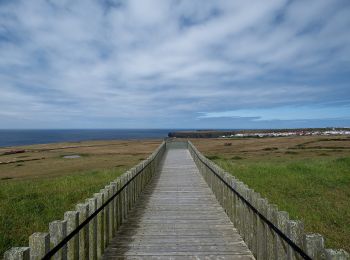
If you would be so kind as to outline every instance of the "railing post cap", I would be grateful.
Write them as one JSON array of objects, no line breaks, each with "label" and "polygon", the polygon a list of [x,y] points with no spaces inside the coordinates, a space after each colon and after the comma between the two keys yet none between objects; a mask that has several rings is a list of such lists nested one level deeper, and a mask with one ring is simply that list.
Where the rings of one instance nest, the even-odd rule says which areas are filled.
[{"label": "railing post cap", "polygon": [[67,222],[66,220],[53,220],[55,221],[51,221],[49,224],[49,226],[52,225],[63,224]]},{"label": "railing post cap", "polygon": [[97,198],[95,197],[90,197],[92,198],[87,198],[85,202],[88,203],[92,202],[90,203],[92,203],[96,202]]},{"label": "railing post cap", "polygon": [[31,238],[44,238],[49,236],[49,233],[45,232],[36,232],[32,234],[28,237]]},{"label": "railing post cap", "polygon": [[79,218],[79,211],[66,211],[64,214],[64,219],[67,220],[67,218],[73,217],[77,217],[78,216]]},{"label": "railing post cap", "polygon": [[[307,233],[309,234],[305,234],[305,237],[306,239],[323,241],[324,240],[322,235],[318,233]],[[282,210],[281,212],[283,212]]]},{"label": "railing post cap", "polygon": [[80,203],[76,204],[76,210],[80,212],[81,211],[83,211],[87,210],[88,212],[89,206],[90,205],[86,202],[84,203]]},{"label": "railing post cap", "polygon": [[97,192],[99,193],[94,193],[93,197],[94,195],[94,198],[98,199],[102,197],[103,197],[104,194],[101,192]]},{"label": "railing post cap", "polygon": [[113,181],[110,183],[110,186],[113,188],[111,189],[115,189],[117,186],[117,182]]},{"label": "railing post cap", "polygon": [[289,213],[286,211],[278,211],[277,214],[278,216],[283,217],[288,219],[289,217]]}]

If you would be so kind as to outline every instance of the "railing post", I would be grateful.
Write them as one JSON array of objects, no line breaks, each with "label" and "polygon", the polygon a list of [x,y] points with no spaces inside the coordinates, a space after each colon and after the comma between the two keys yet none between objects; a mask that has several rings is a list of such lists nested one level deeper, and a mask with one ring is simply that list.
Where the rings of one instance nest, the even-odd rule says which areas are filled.
[{"label": "railing post", "polygon": [[[122,222],[122,197],[121,193],[119,193],[116,199],[117,199],[117,230],[119,230],[119,228]],[[121,188],[122,186],[121,184],[121,180],[119,179],[116,180],[117,186],[117,191],[118,193]]]},{"label": "railing post", "polygon": [[[64,239],[67,235],[67,221],[65,220],[57,220],[50,223],[49,223],[50,243],[54,246],[55,246]],[[67,257],[67,245],[65,245],[55,254],[54,259],[65,260]]]},{"label": "railing post", "polygon": [[[104,210],[101,210],[97,215],[97,259],[99,259],[101,258],[104,251]],[[94,194],[94,198],[96,198],[97,202],[97,208],[99,208],[102,206],[104,199],[104,194],[102,193],[96,193]]]},{"label": "railing post", "polygon": [[[85,227],[79,231],[79,253],[80,259],[88,259],[89,255],[89,225],[85,225]],[[83,223],[88,217],[89,215],[89,204],[87,203],[81,203],[76,205],[76,209],[79,213],[79,224]]]},{"label": "railing post", "polygon": [[28,247],[12,247],[12,248],[5,252],[4,255],[4,260],[30,260],[30,248]]},{"label": "railing post", "polygon": [[[125,188],[121,191],[120,196],[121,194],[121,224],[125,222],[126,218],[126,188]],[[126,182],[125,180],[125,176],[121,176],[120,179],[121,183],[121,187],[123,187]]]},{"label": "railing post", "polygon": [[[279,212],[276,212],[277,222],[277,226],[285,235],[287,232],[287,223],[289,219],[289,216],[287,212],[283,211],[278,211]],[[288,246],[285,241],[277,236],[277,249],[278,259],[285,259],[287,258]]]},{"label": "railing post", "polygon": [[[97,216],[96,216],[90,221],[89,226],[89,259],[97,259]],[[91,216],[97,209],[97,200],[94,196],[94,198],[90,198],[86,200],[86,204],[87,202],[89,206],[89,216]]]},{"label": "railing post", "polygon": [[[117,229],[117,198],[115,197],[112,202],[111,202],[113,206],[112,207],[113,211],[112,218],[111,223],[112,221],[112,237],[114,237],[116,233]],[[116,194],[117,190],[117,183],[115,182],[111,182],[110,185],[111,185],[112,195],[114,196]]]},{"label": "railing post", "polygon": [[[259,217],[258,215],[254,213],[252,224],[253,232],[254,233],[253,237],[251,250],[256,257],[258,254],[259,236],[260,228]],[[262,198],[261,197],[259,193],[255,192],[253,192],[252,197],[252,204],[256,209],[259,205],[258,200]]]},{"label": "railing post", "polygon": [[[304,227],[303,222],[300,221],[290,220],[288,221],[287,222],[287,232],[288,236],[295,244],[301,248],[302,248],[303,242]],[[298,254],[294,252],[292,248],[289,245],[288,250],[288,259],[294,260],[299,259]]]},{"label": "railing post", "polygon": [[[132,204],[132,182],[134,181],[131,181],[128,185],[128,197],[127,195],[128,204],[127,202],[128,208],[128,212],[130,211]],[[127,181],[131,180],[131,175],[129,170],[127,173],[126,171]],[[143,169],[143,164],[142,167]]]},{"label": "railing post", "polygon": [[[230,212],[230,219],[233,224],[235,221],[235,198],[236,196],[234,192],[232,191],[231,190],[230,205],[231,209],[230,210],[231,214]],[[232,187],[233,188],[235,184],[235,180],[233,177],[230,181],[230,187]]]},{"label": "railing post", "polygon": [[[248,208],[246,203],[242,200],[242,227],[243,231],[242,236],[245,241],[247,241],[249,235],[248,228],[249,228],[248,225],[249,225],[247,217],[248,213]],[[247,195],[248,189],[246,185],[244,183],[243,187],[242,185],[241,194],[244,199],[247,199]]]},{"label": "railing post", "polygon": [[30,257],[31,260],[39,260],[41,259],[49,252],[50,248],[50,237],[49,233],[45,233],[38,232],[34,233],[29,237]]},{"label": "railing post", "polygon": [[[257,259],[267,259],[267,244],[266,227],[265,222],[260,218],[258,218],[257,227],[258,225],[258,242],[257,247]],[[261,198],[257,200],[258,206],[257,208],[262,215],[266,216],[267,206],[267,200],[263,198]]]},{"label": "railing post", "polygon": [[[68,211],[64,213],[64,218],[67,222],[67,234],[69,234],[77,228],[79,224],[79,212],[75,211]],[[67,244],[67,253],[68,259],[78,259],[79,257],[79,234],[76,234]]]},{"label": "railing post", "polygon": [[[237,204],[236,208],[237,214],[236,222],[237,228],[242,237],[244,236],[243,233],[243,221],[244,217],[243,212],[243,203],[241,199],[242,198],[237,197]],[[241,195],[242,195],[243,183],[239,181],[239,182],[236,183],[237,192]]]},{"label": "railing post", "polygon": [[[104,246],[103,244],[104,249],[106,248],[109,242],[109,207],[107,206],[103,209],[104,213],[104,221],[103,219],[104,225]],[[103,189],[101,189],[100,192],[104,194],[103,203],[104,204],[109,198],[109,193],[107,189],[105,188]]]},{"label": "railing post", "polygon": [[304,239],[304,245],[306,253],[313,259],[320,259],[324,257],[324,240],[322,236],[323,235],[318,234],[314,233],[316,234],[305,234]]},{"label": "railing post", "polygon": [[328,260],[348,260],[350,259],[350,255],[346,251],[341,249],[339,250],[329,249],[325,249],[325,259]]},{"label": "railing post", "polygon": [[[114,204],[112,200],[108,205],[108,207],[107,205],[109,213],[108,216],[108,239],[107,246],[110,240],[111,241],[113,237],[113,222],[114,208]],[[112,185],[108,185],[104,188],[108,191],[108,199],[110,199],[113,195],[113,187]]]},{"label": "railing post", "polygon": [[[277,235],[274,230],[273,230],[270,228],[268,228],[267,233],[267,255],[268,259],[274,260],[278,260],[277,255]],[[277,221],[276,216],[277,216],[277,212],[278,210],[277,205],[273,204],[270,204],[267,209],[267,214],[266,216],[269,221],[275,225],[276,225]]]},{"label": "railing post", "polygon": [[[249,248],[252,248],[254,243],[254,236],[255,232],[254,227],[254,215],[255,215],[252,210],[248,207],[247,208],[247,217],[246,217],[248,221],[248,232],[247,243]],[[253,204],[254,191],[250,189],[248,189],[247,192],[247,199],[249,202],[249,203]]]}]

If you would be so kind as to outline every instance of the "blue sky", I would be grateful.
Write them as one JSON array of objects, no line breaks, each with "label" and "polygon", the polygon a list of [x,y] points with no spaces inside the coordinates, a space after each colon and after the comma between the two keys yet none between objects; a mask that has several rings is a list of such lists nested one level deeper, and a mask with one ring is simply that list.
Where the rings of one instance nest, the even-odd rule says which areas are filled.
[{"label": "blue sky", "polygon": [[92,0],[0,0],[0,128],[264,128],[350,126],[350,0],[266,0],[218,1],[144,0],[140,1]]}]

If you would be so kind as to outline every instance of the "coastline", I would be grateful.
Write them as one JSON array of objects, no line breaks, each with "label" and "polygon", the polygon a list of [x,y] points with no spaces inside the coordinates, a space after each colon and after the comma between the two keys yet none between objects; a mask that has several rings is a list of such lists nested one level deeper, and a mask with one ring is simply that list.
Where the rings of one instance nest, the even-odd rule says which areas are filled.
[{"label": "coastline", "polygon": [[50,129],[41,130],[37,129],[29,129],[25,130],[13,129],[2,129],[0,132],[0,148],[5,147],[22,146],[40,144],[45,144],[69,142],[97,141],[120,140],[143,140],[162,139],[168,136],[169,129]]}]

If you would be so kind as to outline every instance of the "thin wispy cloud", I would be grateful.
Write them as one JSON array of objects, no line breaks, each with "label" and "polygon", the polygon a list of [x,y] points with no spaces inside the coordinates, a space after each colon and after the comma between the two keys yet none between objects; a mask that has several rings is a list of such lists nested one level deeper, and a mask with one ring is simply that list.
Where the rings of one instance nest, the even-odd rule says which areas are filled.
[{"label": "thin wispy cloud", "polygon": [[279,107],[279,109],[272,108],[255,110],[251,109],[241,109],[233,111],[215,112],[201,112],[199,118],[249,118],[254,121],[261,121],[286,120],[304,120],[325,119],[325,120],[333,118],[333,119],[337,119],[350,120],[350,107],[337,108],[321,107],[307,107],[303,106],[295,108],[286,106],[288,107]]},{"label": "thin wispy cloud", "polygon": [[[89,0],[71,1],[45,0],[25,1],[0,1],[0,128],[133,127],[178,127],[182,128],[211,127],[227,128],[296,126],[296,122],[301,126],[349,125],[350,75],[350,5],[347,0],[267,1],[175,1],[157,0],[137,1]],[[277,112],[285,108],[294,111],[283,115]],[[332,112],[320,114],[317,109]],[[235,115],[230,117],[216,116],[226,114]]]}]

